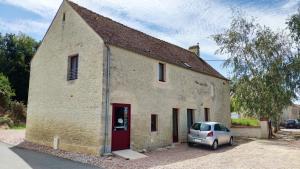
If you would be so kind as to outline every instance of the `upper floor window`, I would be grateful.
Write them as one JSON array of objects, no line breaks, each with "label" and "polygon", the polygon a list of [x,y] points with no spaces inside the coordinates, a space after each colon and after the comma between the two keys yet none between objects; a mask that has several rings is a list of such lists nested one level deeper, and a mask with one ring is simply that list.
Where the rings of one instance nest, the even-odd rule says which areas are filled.
[{"label": "upper floor window", "polygon": [[65,22],[66,18],[66,13],[63,13],[63,16],[62,21]]},{"label": "upper floor window", "polygon": [[159,63],[158,66],[158,80],[162,82],[165,82],[166,80],[166,74],[165,76],[166,72],[166,65],[162,63]]},{"label": "upper floor window", "polygon": [[79,57],[77,53],[76,55],[70,56],[69,55],[68,62],[68,80],[74,80],[78,78],[78,57]]}]

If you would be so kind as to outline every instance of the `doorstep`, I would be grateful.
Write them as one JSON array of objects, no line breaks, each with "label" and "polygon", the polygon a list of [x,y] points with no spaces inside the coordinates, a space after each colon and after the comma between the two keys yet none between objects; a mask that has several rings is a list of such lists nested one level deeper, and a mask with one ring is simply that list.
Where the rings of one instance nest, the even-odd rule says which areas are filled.
[{"label": "doorstep", "polygon": [[127,160],[133,160],[142,158],[149,157],[141,153],[134,151],[130,149],[125,149],[127,150],[122,150],[114,151],[111,153],[117,156],[121,157]]}]

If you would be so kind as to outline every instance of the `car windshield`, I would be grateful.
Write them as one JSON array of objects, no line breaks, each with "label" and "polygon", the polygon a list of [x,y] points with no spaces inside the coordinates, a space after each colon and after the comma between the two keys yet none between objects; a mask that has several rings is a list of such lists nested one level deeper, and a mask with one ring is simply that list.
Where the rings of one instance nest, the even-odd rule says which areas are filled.
[{"label": "car windshield", "polygon": [[209,124],[201,123],[195,123],[192,125],[192,129],[196,130],[205,131],[210,131],[211,130],[211,126]]},{"label": "car windshield", "polygon": [[295,123],[295,120],[288,120],[287,123]]}]

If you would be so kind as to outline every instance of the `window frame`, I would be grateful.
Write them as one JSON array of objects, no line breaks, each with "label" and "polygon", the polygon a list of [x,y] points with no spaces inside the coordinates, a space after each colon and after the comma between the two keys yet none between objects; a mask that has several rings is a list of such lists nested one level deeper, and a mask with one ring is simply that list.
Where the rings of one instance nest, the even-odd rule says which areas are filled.
[{"label": "window frame", "polygon": [[[150,125],[150,131],[153,132],[157,132],[158,130],[158,115],[156,114],[151,114]],[[151,120],[155,119],[155,126],[153,126],[153,121]],[[154,127],[156,128],[153,128]]]},{"label": "window frame", "polygon": [[158,65],[158,81],[161,82],[166,82],[166,64],[161,62],[159,62]]},{"label": "window frame", "polygon": [[[79,62],[79,54],[72,54],[74,55],[69,55],[68,58],[68,66],[67,77],[67,81],[71,81],[79,79],[78,78]],[[74,57],[76,59],[75,68],[73,68],[73,61]],[[73,71],[75,74],[76,75],[72,75]]]}]

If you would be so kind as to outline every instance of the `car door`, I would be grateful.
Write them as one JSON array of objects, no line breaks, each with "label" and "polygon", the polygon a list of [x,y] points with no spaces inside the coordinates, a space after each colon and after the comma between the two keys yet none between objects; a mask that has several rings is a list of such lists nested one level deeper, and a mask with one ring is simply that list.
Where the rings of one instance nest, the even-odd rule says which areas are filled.
[{"label": "car door", "polygon": [[218,144],[224,144],[224,133],[221,128],[221,125],[219,124],[215,124],[214,127],[214,131],[218,140]]},{"label": "car door", "polygon": [[230,139],[231,135],[230,137],[230,130],[225,127],[225,126],[221,124],[221,129],[223,133],[222,134],[223,144],[229,143]]}]

